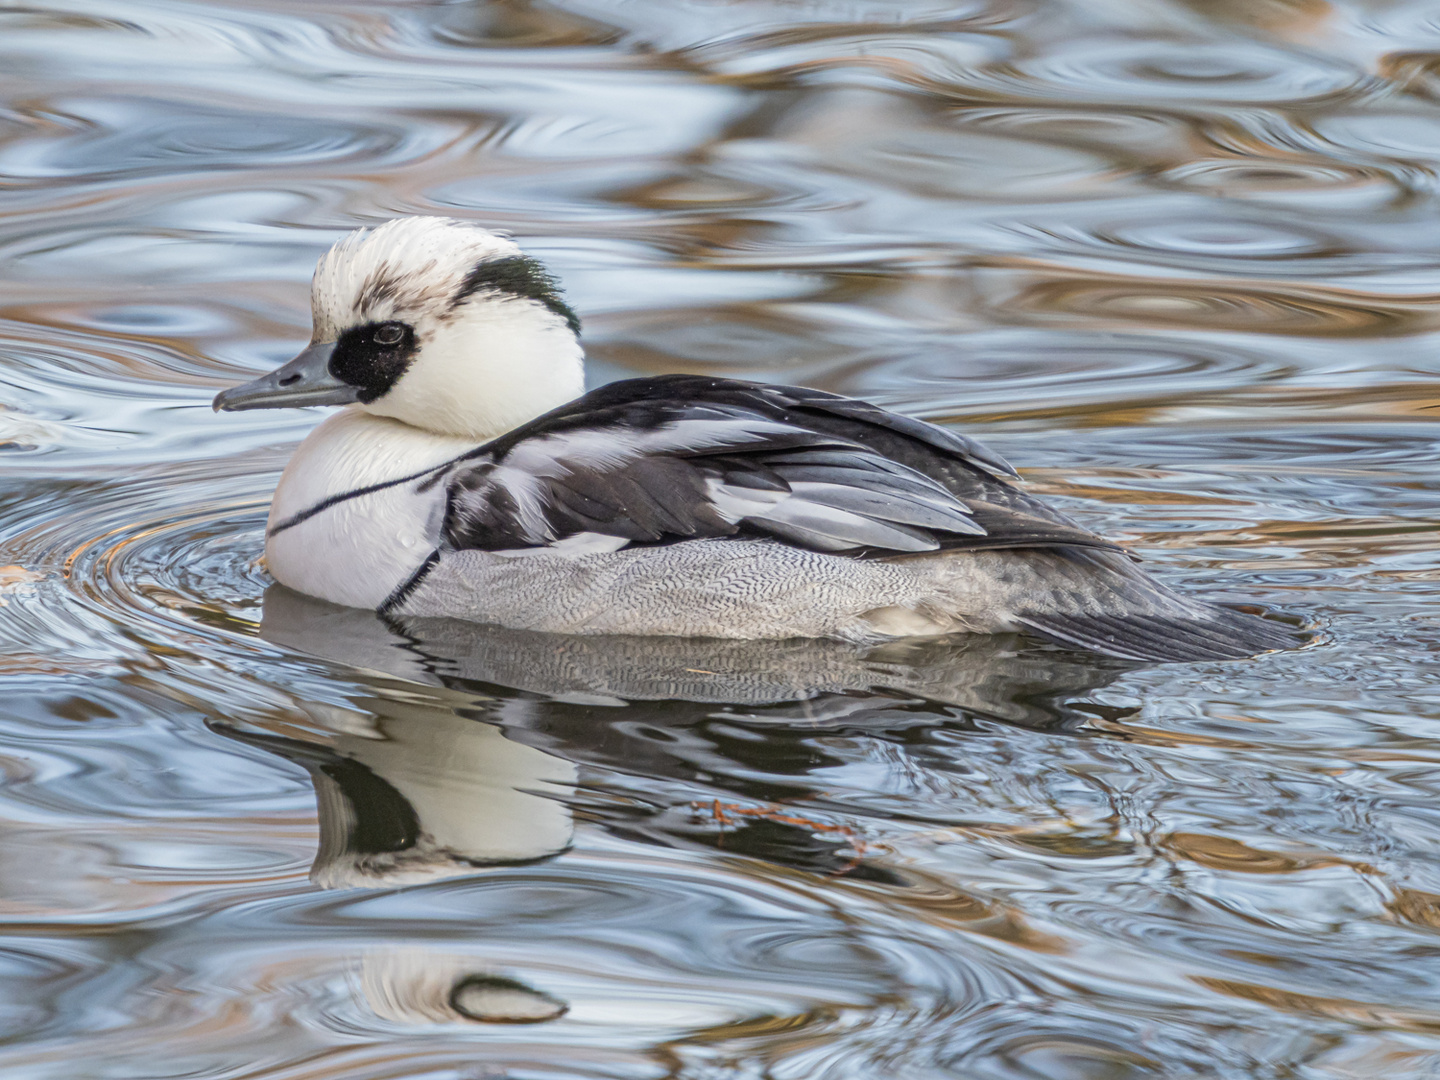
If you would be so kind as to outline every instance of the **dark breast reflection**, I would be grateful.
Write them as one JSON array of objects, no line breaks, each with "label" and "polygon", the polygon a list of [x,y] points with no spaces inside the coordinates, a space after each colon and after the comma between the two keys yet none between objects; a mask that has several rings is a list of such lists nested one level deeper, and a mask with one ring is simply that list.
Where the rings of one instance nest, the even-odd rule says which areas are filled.
[{"label": "dark breast reflection", "polygon": [[811,640],[768,642],[548,635],[443,619],[382,619],[369,612],[332,606],[273,585],[265,595],[261,634],[268,641],[345,667],[335,678],[374,689],[355,709],[314,704],[303,738],[254,730],[225,732],[306,767],[314,781],[322,836],[310,877],[321,888],[398,886],[556,857],[573,843],[576,816],[617,836],[668,846],[714,848],[817,873],[896,881],[896,871],[867,856],[843,826],[818,820],[828,808],[821,775],[840,761],[828,747],[849,735],[888,739],[923,757],[927,740],[998,722],[1018,727],[1075,733],[1104,709],[1084,696],[1135,665],[1066,653],[1011,637],[971,636],[870,647]]}]

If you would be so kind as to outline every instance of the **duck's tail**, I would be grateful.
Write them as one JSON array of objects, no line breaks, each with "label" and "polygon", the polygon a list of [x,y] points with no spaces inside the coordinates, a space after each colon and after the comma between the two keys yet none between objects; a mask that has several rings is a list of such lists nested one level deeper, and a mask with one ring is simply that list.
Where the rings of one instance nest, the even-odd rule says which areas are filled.
[{"label": "duck's tail", "polygon": [[983,578],[983,596],[970,593],[967,607],[988,611],[995,624],[975,628],[1024,630],[1061,645],[1088,649],[1108,656],[1141,661],[1193,661],[1239,659],[1270,651],[1296,648],[1306,643],[1311,636],[1291,627],[1226,607],[1180,595],[1149,576],[1123,554],[1091,549],[1061,547],[1017,552],[978,553],[970,557],[987,564],[951,583],[966,592]]},{"label": "duck's tail", "polygon": [[1053,592],[1018,607],[1013,616],[1020,625],[1058,644],[1081,647],[1124,659],[1159,661],[1196,661],[1246,658],[1269,651],[1296,648],[1308,641],[1310,635],[1248,613],[1179,595],[1152,578],[1122,554],[1069,548],[1056,550],[1057,559],[1046,563],[1047,576],[1057,577]]}]

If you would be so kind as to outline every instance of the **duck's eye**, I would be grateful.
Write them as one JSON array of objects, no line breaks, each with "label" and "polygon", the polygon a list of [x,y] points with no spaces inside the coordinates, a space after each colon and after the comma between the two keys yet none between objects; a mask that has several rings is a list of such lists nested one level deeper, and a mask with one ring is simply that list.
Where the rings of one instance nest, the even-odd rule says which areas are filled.
[{"label": "duck's eye", "polygon": [[396,321],[354,327],[341,334],[337,340],[328,365],[330,374],[358,389],[357,398],[363,403],[370,403],[387,392],[408,368],[417,350],[414,332],[406,323]]}]

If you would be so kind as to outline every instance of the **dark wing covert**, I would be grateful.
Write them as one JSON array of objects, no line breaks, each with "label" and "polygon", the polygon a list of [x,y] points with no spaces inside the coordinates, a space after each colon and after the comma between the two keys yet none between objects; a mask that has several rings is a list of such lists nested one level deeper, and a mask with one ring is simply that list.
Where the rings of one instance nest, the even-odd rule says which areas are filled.
[{"label": "dark wing covert", "polygon": [[700,538],[769,536],[816,550],[875,557],[943,549],[1049,546],[1116,547],[1007,483],[1015,470],[983,446],[954,432],[865,403],[809,389],[682,375],[629,380],[606,385],[474,451],[449,472],[445,539],[451,547],[503,551],[561,547],[581,551]]}]

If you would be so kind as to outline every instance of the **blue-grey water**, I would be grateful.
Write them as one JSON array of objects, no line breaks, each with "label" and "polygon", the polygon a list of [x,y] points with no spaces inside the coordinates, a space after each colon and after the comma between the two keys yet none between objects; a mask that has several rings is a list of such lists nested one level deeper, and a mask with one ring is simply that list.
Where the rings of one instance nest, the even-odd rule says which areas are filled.
[{"label": "blue-grey water", "polygon": [[[1397,0],[45,0],[0,3],[0,1072],[17,1080],[948,1080],[1440,1078],[1440,500],[1436,486],[1440,407],[1440,2]],[[259,560],[269,491],[317,411],[212,415],[212,394],[288,357],[308,336],[307,277],[319,253],[347,229],[406,213],[445,213],[511,231],[559,272],[584,319],[593,377],[696,370],[849,392],[981,436],[1087,525],[1135,545],[1167,581],[1315,624],[1321,645],[1249,662],[1135,667],[1000,638],[886,646],[568,640],[446,623],[390,625],[273,589]]]}]

